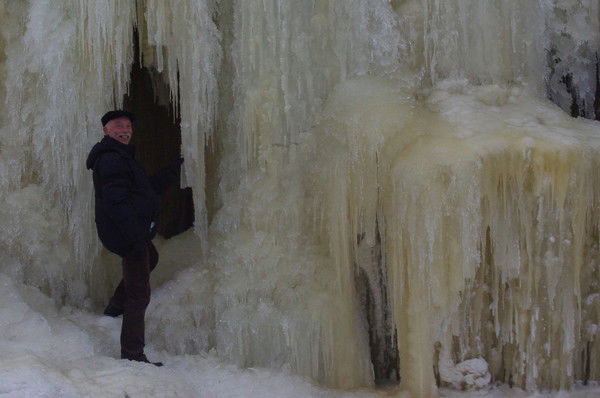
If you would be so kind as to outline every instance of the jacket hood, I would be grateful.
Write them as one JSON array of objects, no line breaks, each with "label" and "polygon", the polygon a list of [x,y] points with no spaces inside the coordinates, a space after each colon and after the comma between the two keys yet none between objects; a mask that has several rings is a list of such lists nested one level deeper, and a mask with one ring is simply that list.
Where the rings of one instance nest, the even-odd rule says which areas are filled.
[{"label": "jacket hood", "polygon": [[106,152],[116,152],[120,154],[125,157],[134,157],[134,145],[129,145],[123,144],[112,138],[108,136],[104,136],[102,140],[93,146],[88,156],[86,161],[86,165],[87,169],[93,169],[96,161],[100,156],[102,154]]}]

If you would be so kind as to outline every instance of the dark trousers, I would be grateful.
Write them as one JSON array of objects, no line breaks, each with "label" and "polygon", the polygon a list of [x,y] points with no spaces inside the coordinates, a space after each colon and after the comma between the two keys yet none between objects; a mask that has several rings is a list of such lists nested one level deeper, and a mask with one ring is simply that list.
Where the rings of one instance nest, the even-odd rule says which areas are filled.
[{"label": "dark trousers", "polygon": [[144,354],[145,336],[145,327],[144,322],[145,312],[150,300],[150,273],[156,266],[158,262],[158,253],[154,245],[150,241],[146,250],[138,250],[123,257],[122,265],[123,277],[116,289],[114,294],[110,301],[112,305],[124,311],[120,338],[122,358],[136,358]]}]

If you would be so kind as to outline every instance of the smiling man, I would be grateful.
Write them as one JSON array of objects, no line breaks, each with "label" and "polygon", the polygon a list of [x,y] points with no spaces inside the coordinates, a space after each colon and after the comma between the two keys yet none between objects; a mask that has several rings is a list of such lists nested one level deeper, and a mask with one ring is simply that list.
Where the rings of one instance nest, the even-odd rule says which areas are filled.
[{"label": "smiling man", "polygon": [[[123,314],[121,334],[121,358],[150,363],[144,354],[145,336],[144,316],[150,300],[150,273],[158,263],[158,254],[151,240],[156,235],[159,209],[158,195],[171,183],[177,180],[183,159],[177,159],[154,176],[149,176],[135,158],[134,146],[129,144],[133,134],[134,114],[123,110],[115,110],[106,113],[101,119],[105,136],[92,148],[86,163],[87,168],[93,170],[93,180],[95,196],[95,218],[98,235],[103,245],[110,251],[122,257],[123,277],[103,314],[115,317]],[[162,366],[161,362],[154,362],[155,366]]]}]

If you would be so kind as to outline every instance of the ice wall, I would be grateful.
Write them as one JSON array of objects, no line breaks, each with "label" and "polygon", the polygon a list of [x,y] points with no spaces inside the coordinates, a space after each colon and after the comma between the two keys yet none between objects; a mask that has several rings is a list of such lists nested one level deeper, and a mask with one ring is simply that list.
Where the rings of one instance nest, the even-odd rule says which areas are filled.
[{"label": "ice wall", "polygon": [[[318,183],[324,195],[324,234],[339,275],[352,275],[359,261],[357,235],[374,247],[377,243],[376,234],[380,232],[384,255],[378,266],[387,268],[400,354],[400,372],[407,387],[417,395],[433,393],[434,369],[443,383],[448,380],[446,364],[480,356],[489,361],[493,377],[532,389],[543,387],[563,388],[596,372],[598,364],[592,358],[586,371],[580,358],[597,349],[589,327],[598,322],[590,303],[598,287],[595,252],[598,223],[597,202],[597,153],[599,141],[597,126],[590,121],[574,121],[516,89],[493,86],[471,88],[463,82],[443,82],[422,102],[387,82],[360,80],[339,86],[330,98],[318,127],[322,151],[315,158],[327,158],[327,168],[321,162]],[[345,284],[352,290],[354,280],[346,277]]]},{"label": "ice wall", "polygon": [[395,20],[388,5],[380,2],[319,2],[310,7],[297,2],[238,1],[232,4],[231,62],[234,68],[233,99],[231,104],[224,104],[231,135],[224,137],[220,192],[224,206],[216,216],[211,229],[212,241],[210,255],[216,274],[215,310],[222,320],[216,324],[217,349],[230,359],[246,366],[279,366],[288,363],[297,371],[334,386],[354,387],[371,383],[372,372],[368,354],[368,340],[355,297],[336,290],[334,269],[330,268],[321,243],[317,238],[304,204],[310,194],[303,185],[302,166],[289,167],[289,162],[307,151],[300,139],[310,127],[332,87],[347,76],[370,72],[389,73],[396,67],[394,60],[397,55],[394,33]]},{"label": "ice wall", "polygon": [[126,89],[132,57],[132,26],[135,10],[130,2],[112,1],[89,2],[83,1],[68,1],[58,4],[48,1],[8,1],[2,3],[6,16],[0,29],[5,41],[3,90],[4,118],[0,132],[2,139],[3,203],[13,203],[13,207],[3,205],[3,224],[10,227],[2,231],[3,256],[16,264],[15,269],[27,280],[44,287],[55,296],[81,302],[89,293],[85,285],[91,283],[90,270],[97,254],[98,244],[94,236],[90,185],[84,167],[86,152],[99,135],[97,115],[121,101]]},{"label": "ice wall", "polygon": [[[479,116],[471,126],[453,126],[454,120],[437,120],[435,112],[425,112],[431,86],[436,87],[446,78],[465,79],[456,87],[497,83],[480,91],[476,102],[494,108],[507,103],[512,86],[543,98],[548,87],[546,68],[547,49],[561,30],[550,23],[560,4],[539,3],[527,8],[517,2],[402,2],[352,3],[345,14],[344,4],[319,2],[313,8],[282,2],[246,2],[234,8],[233,60],[238,84],[234,86],[234,132],[239,138],[229,146],[235,150],[221,168],[226,176],[236,175],[233,159],[241,157],[242,165],[257,161],[261,168],[232,178],[232,188],[227,192],[227,180],[223,182],[225,206],[213,226],[215,236],[228,244],[215,249],[217,272],[227,273],[226,282],[243,272],[250,256],[253,273],[241,299],[228,291],[218,290],[230,309],[218,309],[218,313],[232,313],[261,287],[286,285],[274,275],[293,275],[296,266],[291,259],[268,265],[278,257],[252,256],[254,250],[274,254],[284,246],[288,253],[294,251],[280,241],[299,241],[304,236],[313,236],[321,230],[304,224],[323,216],[326,233],[316,240],[328,248],[327,261],[336,271],[330,290],[335,297],[346,297],[342,325],[363,344],[367,343],[366,318],[357,301],[364,286],[354,286],[356,274],[377,275],[379,271],[359,257],[357,245],[364,241],[375,253],[384,244],[382,260],[374,266],[384,267],[383,284],[370,289],[382,291],[387,285],[392,294],[392,304],[378,297],[383,327],[375,333],[392,334],[384,318],[389,306],[393,307],[401,354],[400,373],[416,394],[426,392],[443,371],[438,368],[451,357],[455,363],[480,353],[471,347],[455,349],[453,335],[460,336],[459,326],[449,327],[451,315],[439,320],[442,310],[428,311],[436,304],[418,300],[429,295],[456,317],[460,300],[455,297],[465,294],[476,269],[482,269],[487,230],[482,219],[496,213],[512,215],[525,201],[504,210],[479,203],[498,195],[467,190],[482,175],[476,160],[457,167],[446,178],[464,178],[451,194],[439,187],[436,192],[451,198],[429,198],[428,205],[419,205],[423,195],[410,172],[396,174],[394,185],[403,184],[392,191],[387,162],[411,154],[401,151],[402,143],[413,139],[400,134],[407,119],[419,121],[419,135],[434,129],[463,129],[478,133],[496,118]],[[533,388],[537,385],[567,386],[573,376],[566,365],[551,376],[539,376],[531,368],[525,377],[520,367],[526,348],[513,348],[513,326],[496,322],[496,327],[505,330],[502,343],[487,346],[512,352],[489,357],[503,364],[493,366],[494,378]],[[276,356],[244,351],[239,347],[250,341],[267,353],[272,345],[261,340],[264,333],[243,323],[228,322],[229,333],[216,333],[227,337],[244,332],[245,338],[229,339],[239,350],[230,356],[245,364],[270,364]],[[333,83],[362,75],[388,76],[395,81],[382,84],[404,88],[393,95],[365,84],[331,99]],[[497,237],[503,258],[517,274],[524,260],[514,254],[525,229],[514,227],[509,234]],[[271,325],[287,325],[287,319],[277,313],[284,304],[266,290],[257,294],[276,308],[261,308],[259,299],[250,313],[268,314]],[[427,146],[452,145],[452,141],[427,139],[407,170],[419,169],[419,162],[432,161]],[[384,217],[381,194],[395,198],[396,212],[411,216],[410,221],[396,215]],[[591,36],[573,41],[570,51],[595,44],[594,18],[587,22]],[[307,165],[316,165],[313,173],[325,180],[320,182],[294,180],[296,169],[313,170]],[[520,169],[510,156],[486,165],[486,170]],[[342,366],[355,367],[365,362],[364,352],[355,351],[353,361],[333,362],[332,375]],[[327,115],[336,128],[322,127],[308,131],[317,114]],[[347,106],[350,110],[329,115],[323,105],[326,93],[335,106]],[[332,164],[341,144],[349,133],[358,135],[339,156],[341,165]],[[437,219],[450,209],[457,212],[452,227]],[[583,340],[577,349],[561,359],[563,365],[586,349]],[[478,110],[469,103],[455,109],[460,117]],[[247,239],[256,239],[253,250],[235,250]],[[531,96],[514,94],[523,107],[536,100]],[[297,204],[298,195],[316,200],[317,205]],[[396,145],[390,145],[384,134],[399,134]],[[377,111],[383,108],[398,118],[390,121]],[[588,12],[585,3],[570,4],[578,12]],[[455,250],[431,248],[442,240]],[[462,89],[447,88],[449,97],[457,98]],[[441,300],[434,288],[446,289],[447,300]],[[579,333],[575,328],[565,331],[566,340]],[[318,364],[311,369],[312,376],[321,379]],[[284,234],[301,229],[305,233],[286,238]],[[401,259],[405,249],[409,246],[412,259]],[[432,171],[422,180],[441,178]],[[497,126],[496,135],[513,127]],[[394,266],[388,267],[391,254],[397,255]],[[492,150],[471,156],[491,157]],[[419,279],[419,268],[431,272]],[[526,200],[533,201],[541,194],[535,192]],[[449,166],[462,160],[445,159]],[[299,221],[294,209],[303,208]],[[285,22],[292,15],[297,24]],[[454,270],[458,273],[447,277],[443,274]],[[577,283],[565,288],[578,290]],[[570,263],[563,254],[561,264]],[[491,282],[479,285],[484,291]],[[509,150],[498,148],[499,156]],[[297,263],[307,256],[299,253]],[[317,112],[311,112],[311,105],[316,104]],[[305,301],[312,296],[307,288]],[[402,362],[414,365],[403,369]],[[315,150],[319,155],[305,157]],[[463,238],[453,236],[457,229]],[[230,260],[236,252],[240,259]],[[556,357],[558,350],[546,355]],[[529,364],[544,362],[538,358]],[[425,228],[425,218],[432,218]],[[313,351],[299,354],[313,356]]]},{"label": "ice wall", "polygon": [[252,1],[234,1],[232,56],[235,68],[234,97],[234,129],[239,138],[240,155],[244,164],[252,163],[257,160],[264,165],[280,158],[279,153],[296,144],[296,136],[307,129],[332,87],[339,81],[349,76],[368,73],[385,73],[397,67],[398,39],[395,28],[397,23],[386,2],[372,1],[349,2],[345,1],[317,2],[309,5],[291,1]]},{"label": "ice wall", "polygon": [[537,89],[542,88],[544,75],[539,72],[545,68],[544,52],[547,40],[547,12],[554,7],[542,2],[534,2],[525,7],[522,3],[511,1],[480,1],[462,0],[450,2],[433,0],[429,1],[404,1],[400,0],[391,2],[400,22],[398,27],[404,40],[405,57],[399,61],[411,65],[415,71],[419,70],[425,80],[433,84],[444,78],[467,78],[475,84],[488,83],[528,82]]},{"label": "ice wall", "polygon": [[[574,103],[589,117],[597,116],[594,54],[598,48],[598,3],[590,1],[536,1],[341,0],[99,1],[70,0],[64,2],[8,0],[0,3],[0,98],[8,111],[0,116],[0,173],[3,231],[0,235],[2,271],[41,288],[56,299],[79,304],[89,297],[102,303],[111,287],[110,264],[118,261],[99,249],[93,225],[91,179],[82,165],[88,150],[100,137],[99,115],[122,102],[132,65],[134,28],[138,31],[143,64],[169,85],[170,99],[181,118],[186,183],[193,187],[198,239],[187,237],[173,245],[188,254],[167,253],[189,266],[155,299],[148,328],[153,344],[177,354],[213,349],[224,358],[245,366],[284,366],[332,387],[352,388],[401,377],[404,388],[419,396],[434,394],[436,384],[456,385],[456,374],[474,357],[487,361],[492,379],[528,388],[567,388],[579,379],[599,380],[597,237],[598,127],[594,122],[573,119],[543,99],[547,96],[570,113]],[[207,150],[218,165],[216,198],[205,195]],[[220,207],[207,228],[206,201],[212,209]]]}]

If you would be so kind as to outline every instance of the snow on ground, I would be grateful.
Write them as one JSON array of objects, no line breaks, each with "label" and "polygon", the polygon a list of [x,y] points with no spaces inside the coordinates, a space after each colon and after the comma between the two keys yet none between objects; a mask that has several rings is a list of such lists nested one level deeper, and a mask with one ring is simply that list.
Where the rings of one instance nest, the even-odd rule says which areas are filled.
[{"label": "snow on ground", "polygon": [[166,365],[161,368],[119,359],[119,334],[121,320],[84,312],[71,308],[57,308],[53,301],[34,288],[18,284],[4,274],[0,274],[0,397],[152,397],[366,397],[374,395],[366,392],[335,392],[320,388],[299,377],[288,374],[285,370],[241,369],[225,364],[210,354],[187,356],[176,356],[152,350],[152,341],[148,345],[147,353],[150,359],[163,361]]},{"label": "snow on ground", "polygon": [[[286,370],[242,369],[224,363],[211,353],[179,356],[152,349],[152,341],[148,342],[147,353],[150,359],[163,361],[166,365],[162,368],[118,359],[119,349],[118,341],[121,320],[90,313],[69,307],[58,308],[52,300],[33,287],[20,284],[4,274],[0,274],[0,397],[224,397],[370,397],[395,395],[395,390],[346,392],[328,390],[317,386],[300,377],[289,374]],[[451,397],[499,397],[508,395],[521,397],[530,396],[534,397],[561,396],[561,394],[538,394],[530,395],[520,391],[502,388],[468,394],[450,390],[441,390],[441,395]],[[578,389],[563,396],[592,397],[600,396],[600,387]]]}]

